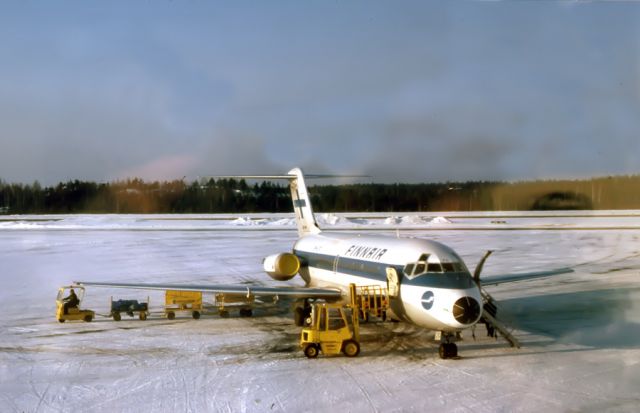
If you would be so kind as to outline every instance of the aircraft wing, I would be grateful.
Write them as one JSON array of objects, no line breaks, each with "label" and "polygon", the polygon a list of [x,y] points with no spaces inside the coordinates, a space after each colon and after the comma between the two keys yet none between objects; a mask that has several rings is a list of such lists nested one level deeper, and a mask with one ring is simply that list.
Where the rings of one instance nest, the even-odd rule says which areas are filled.
[{"label": "aircraft wing", "polygon": [[565,267],[551,270],[514,274],[508,274],[492,276],[483,277],[481,281],[482,286],[493,285],[521,281],[525,281],[533,279],[542,278],[557,275],[571,273],[575,270]]},{"label": "aircraft wing", "polygon": [[221,294],[252,296],[258,296],[302,298],[331,299],[337,299],[342,297],[341,291],[337,289],[299,287],[272,287],[248,285],[205,285],[183,284],[162,284],[140,283],[122,283],[100,282],[91,282],[75,281],[74,283],[78,285],[117,288],[141,289],[150,290],[169,290],[188,291],[205,292]]}]

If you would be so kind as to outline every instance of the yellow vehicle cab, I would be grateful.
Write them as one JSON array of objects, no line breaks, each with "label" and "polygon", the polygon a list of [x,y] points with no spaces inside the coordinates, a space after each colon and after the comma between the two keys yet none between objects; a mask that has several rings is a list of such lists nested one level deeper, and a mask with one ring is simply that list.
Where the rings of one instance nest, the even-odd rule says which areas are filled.
[{"label": "yellow vehicle cab", "polygon": [[61,323],[70,320],[70,321],[75,320],[87,322],[91,322],[95,316],[95,312],[87,309],[80,309],[80,305],[84,297],[85,291],[84,286],[72,285],[70,286],[63,286],[59,288],[56,300],[57,307],[56,314],[56,319]]}]

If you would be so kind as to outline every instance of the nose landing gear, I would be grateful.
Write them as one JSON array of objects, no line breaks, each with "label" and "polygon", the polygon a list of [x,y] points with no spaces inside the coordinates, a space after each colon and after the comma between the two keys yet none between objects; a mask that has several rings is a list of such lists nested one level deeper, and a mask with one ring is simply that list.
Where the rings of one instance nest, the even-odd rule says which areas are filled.
[{"label": "nose landing gear", "polygon": [[458,355],[457,346],[453,340],[455,339],[456,335],[451,333],[441,332],[441,343],[439,347],[439,355],[441,359],[445,359],[456,358]]}]

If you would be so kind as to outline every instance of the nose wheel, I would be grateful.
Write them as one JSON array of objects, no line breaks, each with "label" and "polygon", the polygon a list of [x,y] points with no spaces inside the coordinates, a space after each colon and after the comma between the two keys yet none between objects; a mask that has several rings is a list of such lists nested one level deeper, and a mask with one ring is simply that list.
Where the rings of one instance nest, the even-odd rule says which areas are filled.
[{"label": "nose wheel", "polygon": [[441,343],[439,347],[439,355],[441,359],[446,359],[453,358],[457,357],[458,352],[457,351],[457,345],[454,343]]},{"label": "nose wheel", "polygon": [[441,359],[445,359],[456,358],[458,354],[457,346],[454,341],[456,336],[454,334],[450,333],[441,332],[441,343],[439,347],[439,355]]}]

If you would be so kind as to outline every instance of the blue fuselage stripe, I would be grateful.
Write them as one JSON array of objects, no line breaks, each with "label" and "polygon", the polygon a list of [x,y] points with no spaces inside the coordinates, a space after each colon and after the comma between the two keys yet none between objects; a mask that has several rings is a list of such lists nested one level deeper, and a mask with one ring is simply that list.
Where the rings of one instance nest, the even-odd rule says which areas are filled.
[{"label": "blue fuselage stripe", "polygon": [[[393,267],[400,278],[401,283],[412,285],[437,288],[466,289],[471,287],[475,284],[469,273],[463,272],[435,273],[430,273],[411,279],[403,275],[403,265],[396,265],[347,257],[321,254],[298,250],[294,250],[293,253],[300,258],[302,265],[323,270],[367,278],[373,281],[382,282],[386,283],[386,268]],[[337,267],[334,267],[337,257]]]}]

